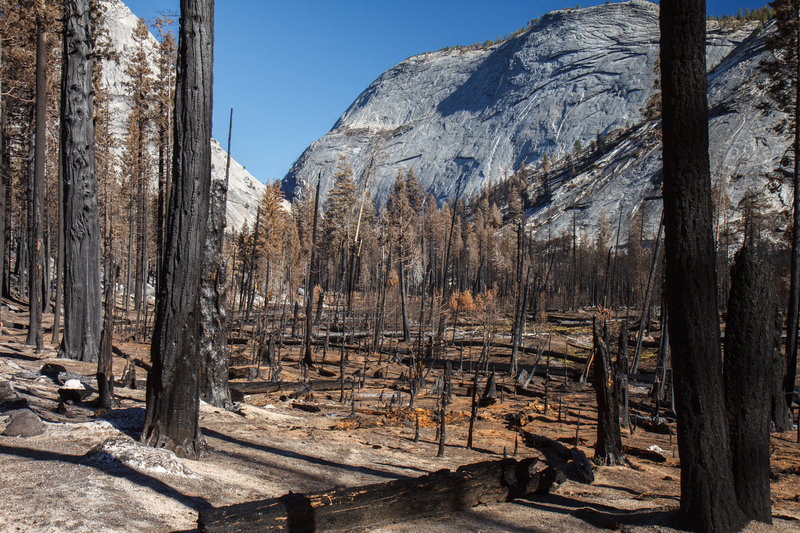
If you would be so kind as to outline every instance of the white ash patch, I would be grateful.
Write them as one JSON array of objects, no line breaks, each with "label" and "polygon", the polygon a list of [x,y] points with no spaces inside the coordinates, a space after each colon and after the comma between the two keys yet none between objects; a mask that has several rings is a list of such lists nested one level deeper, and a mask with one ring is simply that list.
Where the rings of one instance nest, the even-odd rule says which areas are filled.
[{"label": "white ash patch", "polygon": [[174,453],[168,450],[153,448],[140,443],[128,437],[120,436],[110,438],[95,447],[86,454],[86,459],[91,462],[109,465],[126,466],[138,472],[149,475],[156,474],[164,474],[196,479],[200,477],[183,465]]},{"label": "white ash patch", "polygon": [[68,379],[64,384],[62,388],[66,389],[75,390],[84,390],[87,388],[80,380],[76,379]]}]

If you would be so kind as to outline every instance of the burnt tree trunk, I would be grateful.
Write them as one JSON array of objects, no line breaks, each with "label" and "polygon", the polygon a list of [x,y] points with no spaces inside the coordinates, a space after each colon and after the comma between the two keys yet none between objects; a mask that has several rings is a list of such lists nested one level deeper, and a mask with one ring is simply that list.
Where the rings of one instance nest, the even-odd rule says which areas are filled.
[{"label": "burnt tree trunk", "polygon": [[[6,160],[6,137],[5,133],[6,123],[6,117],[5,100],[2,96],[2,79],[0,79],[0,296],[5,296],[5,289],[7,280],[5,267],[6,261],[7,229],[6,225],[7,205],[7,168],[5,164]],[[0,68],[4,61],[2,43],[0,43]]]},{"label": "burnt tree trunk", "polygon": [[[105,253],[104,269],[105,274],[103,326],[102,330],[96,377],[98,385],[98,404],[104,408],[112,408],[114,404],[113,349],[113,333],[114,321],[113,317],[115,294],[114,290],[115,278],[113,271],[110,250]],[[110,239],[106,238],[106,246],[110,247]]]},{"label": "burnt tree trunk", "polygon": [[704,0],[662,0],[660,4],[660,55],[663,109],[663,127],[664,212],[666,261],[666,285],[678,428],[678,443],[681,460],[681,496],[679,516],[686,528],[699,531],[722,532],[738,530],[744,524],[744,516],[736,503],[724,402],[717,297],[716,259],[712,232],[707,103],[706,38],[706,4]]},{"label": "burnt tree trunk", "polygon": [[[794,392],[797,369],[798,328],[800,324],[800,135],[798,131],[800,119],[800,62],[795,51],[796,68],[794,84],[794,133],[793,144],[794,160],[792,181],[793,185],[793,224],[790,269],[790,286],[787,319],[786,363],[783,385],[787,409],[791,408]],[[793,32],[795,46],[798,46],[798,26],[795,20]],[[796,3],[792,3],[792,7],[796,8]]]},{"label": "burnt tree trunk", "polygon": [[597,426],[597,440],[595,446],[594,463],[610,466],[627,463],[623,451],[620,428],[620,415],[617,391],[618,385],[605,339],[605,330],[602,335],[598,333],[596,321],[593,321],[593,337],[595,354],[593,368],[593,385],[596,394],[598,411]]},{"label": "burnt tree trunk", "polygon": [[260,203],[257,210],[256,222],[254,226],[252,248],[251,246],[250,263],[247,278],[247,282],[245,286],[245,292],[243,296],[246,300],[245,316],[244,325],[249,324],[255,293],[254,287],[255,265],[257,246],[259,228],[260,224]]},{"label": "burnt tree trunk", "polygon": [[318,181],[315,193],[312,229],[311,249],[310,253],[308,271],[304,296],[305,300],[305,317],[304,346],[303,363],[309,368],[313,366],[313,362],[311,346],[312,325],[311,316],[313,304],[313,289],[317,279],[316,272],[316,245],[318,224],[319,202],[319,196],[322,177],[318,176]]},{"label": "burnt tree trunk", "polygon": [[661,329],[661,336],[658,347],[656,369],[652,391],[652,395],[657,405],[665,397],[667,369],[669,365],[669,316],[665,306],[662,308]]},{"label": "burnt tree trunk", "polygon": [[227,348],[225,297],[227,288],[226,279],[226,265],[223,256],[223,246],[226,221],[226,206],[230,164],[230,149],[233,109],[231,108],[225,178],[221,180],[214,180],[211,185],[209,213],[204,251],[200,301],[201,310],[202,334],[200,343],[201,377],[201,393],[203,400],[216,407],[227,408],[232,405],[228,384],[229,353]]},{"label": "burnt tree trunk", "polygon": [[181,0],[181,11],[177,73],[175,128],[173,160],[173,180],[167,224],[167,240],[162,261],[161,291],[158,296],[151,351],[152,367],[147,380],[147,409],[142,438],[149,445],[171,449],[181,456],[196,458],[200,454],[202,442],[199,424],[199,356],[200,320],[199,299],[203,251],[206,241],[211,175],[210,139],[211,135],[214,7],[212,0]]},{"label": "burnt tree trunk", "polygon": [[[114,314],[116,299],[116,271],[113,260],[112,242],[111,209],[107,207],[104,211],[104,223],[103,227],[104,235],[104,312],[97,372],[96,377],[98,383],[99,403],[101,407],[111,408],[114,406],[113,349]],[[129,382],[135,383],[135,370],[130,366]],[[104,185],[104,199],[109,199],[107,181]],[[125,372],[123,372],[123,383],[128,386],[125,380]]]},{"label": "burnt tree trunk", "polygon": [[440,400],[439,423],[439,440],[438,444],[437,457],[444,457],[446,433],[446,408],[449,403],[450,392],[451,368],[450,362],[447,360],[443,375],[443,382]]},{"label": "burnt tree trunk", "polygon": [[64,180],[61,148],[59,148],[59,158],[57,178],[57,249],[55,298],[52,334],[51,343],[57,345],[60,339],[59,334],[63,301],[63,279],[65,242],[64,229]]},{"label": "burnt tree trunk", "polygon": [[403,342],[409,342],[410,338],[410,332],[407,296],[408,287],[407,286],[405,258],[405,252],[401,246],[399,250],[400,259],[399,262],[399,284],[401,300],[402,329],[403,337]]},{"label": "burnt tree trunk", "polygon": [[64,328],[60,354],[69,358],[93,362],[97,361],[101,334],[101,311],[99,241],[99,220],[97,198],[97,180],[95,164],[92,82],[92,46],[90,24],[90,0],[69,0],[65,5],[67,9],[64,19],[64,60],[63,64],[61,109],[62,123],[61,143],[64,189],[65,258],[64,263]]},{"label": "burnt tree trunk", "polygon": [[[29,323],[26,344],[35,346],[37,353],[43,349],[42,316],[42,276],[43,262],[42,221],[46,139],[46,108],[47,104],[46,85],[46,66],[47,56],[43,14],[37,11],[36,18],[36,59],[35,82],[36,91],[35,108],[35,125],[34,170],[28,188],[28,244],[29,248],[28,259],[28,279]],[[37,10],[44,10],[44,2]]]},{"label": "burnt tree trunk", "polygon": [[731,282],[725,338],[724,376],[725,380],[725,398],[727,411],[735,488],[738,504],[748,518],[771,524],[769,404],[773,350],[776,343],[775,323],[777,312],[777,299],[774,292],[775,276],[770,266],[754,257],[751,244],[747,242],[736,255],[731,274]]},{"label": "burnt tree trunk", "polygon": [[784,380],[786,368],[786,362],[782,338],[784,323],[783,318],[780,313],[776,316],[776,321],[774,325],[777,344],[773,349],[771,363],[770,408],[770,421],[772,426],[772,430],[778,432],[783,432],[791,430],[792,426],[792,417],[790,409],[787,405],[784,390]]},{"label": "burnt tree trunk", "polygon": [[[524,222],[521,220],[517,222],[516,278],[517,284],[517,290],[515,306],[514,321],[512,329],[512,347],[510,365],[510,372],[512,377],[516,377],[517,371],[518,353],[522,335],[525,307],[524,309],[526,288],[527,282],[523,277],[524,255]],[[530,275],[530,267],[527,273],[528,279]]]},{"label": "burnt tree trunk", "polygon": [[628,324],[627,320],[623,320],[620,330],[617,358],[614,367],[615,380],[614,383],[614,392],[615,400],[619,408],[619,418],[621,426],[630,429],[629,402],[628,377],[628,358],[627,354],[628,338]]}]

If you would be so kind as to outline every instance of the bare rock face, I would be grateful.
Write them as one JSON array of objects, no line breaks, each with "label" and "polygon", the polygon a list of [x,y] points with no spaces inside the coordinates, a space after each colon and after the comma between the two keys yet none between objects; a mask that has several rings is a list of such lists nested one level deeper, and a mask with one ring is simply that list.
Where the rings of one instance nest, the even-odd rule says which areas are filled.
[{"label": "bare rock face", "polygon": [[[292,195],[321,173],[323,194],[330,190],[339,157],[344,155],[359,180],[368,179],[378,205],[387,199],[398,171],[414,170],[421,185],[441,201],[453,198],[460,187],[462,197],[503,180],[522,167],[537,168],[546,153],[550,161],[562,162],[563,171],[553,183],[549,194],[527,213],[536,233],[555,236],[572,229],[573,216],[579,233],[594,237],[603,223],[614,226],[621,211],[625,228],[642,210],[647,232],[658,224],[661,205],[647,198],[660,195],[661,165],[656,122],[647,120],[643,112],[655,92],[659,32],[657,3],[635,0],[577,10],[569,9],[549,13],[524,33],[492,46],[447,49],[411,57],[381,75],[360,95],[329,132],[305,151],[283,180],[284,191]],[[741,200],[750,192],[763,195],[770,211],[785,212],[785,190],[767,183],[788,143],[770,130],[777,116],[764,117],[756,106],[763,97],[757,66],[763,54],[763,35],[755,23],[744,22],[725,26],[709,21],[707,57],[710,84],[712,171],[720,198],[727,202],[719,213],[720,219],[738,218]],[[531,197],[542,198],[534,183]],[[593,144],[606,145],[593,156]]]},{"label": "bare rock face", "polygon": [[[791,191],[790,180],[786,179],[785,156],[790,147],[789,140],[775,132],[775,127],[782,117],[781,113],[764,111],[758,107],[765,101],[764,78],[759,66],[767,54],[763,46],[764,33],[775,30],[768,25],[763,31],[755,31],[709,72],[709,130],[711,170],[715,208],[714,219],[717,226],[741,235],[745,208],[749,203],[766,238],[780,241],[790,221]],[[578,235],[588,234],[593,239],[603,225],[615,231],[617,217],[622,216],[622,243],[627,241],[626,229],[635,229],[634,220],[640,215],[644,221],[644,238],[655,236],[661,213],[662,163],[658,120],[642,122],[611,137],[605,151],[596,156],[589,149],[580,154],[591,161],[573,164],[578,171],[569,176],[569,164],[549,176],[550,198],[535,205],[529,212],[529,228],[540,239],[571,233],[574,220]],[[533,197],[541,197],[542,182],[536,182],[530,192]],[[732,238],[727,250],[721,251],[732,257],[736,240]]]},{"label": "bare rock face", "polygon": [[2,433],[4,436],[22,437],[27,438],[41,435],[45,430],[45,426],[39,417],[32,411],[28,409],[21,409],[9,412],[10,418],[8,423]]}]

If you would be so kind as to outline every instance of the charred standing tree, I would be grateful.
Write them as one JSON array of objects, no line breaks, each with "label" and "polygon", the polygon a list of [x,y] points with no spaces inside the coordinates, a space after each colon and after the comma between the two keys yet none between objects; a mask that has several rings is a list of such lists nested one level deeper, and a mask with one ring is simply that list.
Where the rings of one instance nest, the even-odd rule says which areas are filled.
[{"label": "charred standing tree", "polygon": [[627,354],[628,338],[628,322],[626,318],[621,324],[618,347],[617,358],[614,364],[613,369],[615,377],[614,386],[614,392],[615,402],[618,406],[619,414],[619,420],[622,427],[630,428],[629,403],[628,378],[628,358]]},{"label": "charred standing tree", "polygon": [[211,187],[210,210],[208,219],[206,241],[204,252],[204,271],[201,286],[201,304],[202,335],[200,343],[201,377],[201,395],[205,402],[220,408],[229,408],[232,404],[228,383],[229,356],[226,331],[226,313],[224,304],[227,287],[226,282],[226,266],[223,257],[223,245],[226,222],[226,207],[230,160],[230,149],[233,109],[231,107],[225,179],[212,181]]},{"label": "charred standing tree", "polygon": [[97,361],[101,334],[101,310],[99,244],[99,220],[97,198],[97,180],[95,164],[92,83],[92,42],[90,38],[90,0],[70,0],[65,3],[63,42],[64,55],[62,81],[61,115],[62,119],[61,145],[64,185],[65,260],[64,265],[64,331],[60,355],[74,359],[93,362]]},{"label": "charred standing tree", "polygon": [[195,458],[199,456],[202,444],[199,422],[199,365],[200,313],[199,304],[203,251],[205,246],[211,179],[210,135],[211,131],[214,6],[213,0],[181,0],[181,10],[177,72],[176,104],[172,186],[167,224],[167,240],[162,261],[160,291],[158,295],[151,351],[152,367],[147,380],[147,409],[142,438],[148,445],[171,449],[181,456]]},{"label": "charred standing tree", "polygon": [[[109,253],[106,253],[104,264],[105,277],[103,326],[102,331],[96,376],[98,387],[98,404],[104,408],[112,408],[114,404],[114,397],[113,360],[112,356],[113,348],[113,333],[114,321],[113,316],[115,295],[114,290],[115,279]],[[110,239],[106,239],[106,245],[110,244]]]},{"label": "charred standing tree", "polygon": [[728,313],[725,336],[725,357],[724,362],[725,396],[729,428],[735,489],[738,503],[748,518],[771,524],[770,473],[770,449],[769,418],[771,385],[773,381],[773,350],[776,344],[776,329],[777,301],[774,290],[775,277],[771,267],[753,256],[752,245],[746,242],[736,256],[731,275],[731,290],[728,303]]},{"label": "charred standing tree", "polygon": [[[524,220],[521,212],[516,223],[517,249],[516,250],[516,273],[517,289],[514,318],[512,333],[512,346],[510,366],[510,372],[512,377],[516,377],[517,373],[518,357],[519,347],[521,343],[522,333],[524,321],[524,307],[527,279],[523,277],[524,255],[525,238],[524,237]],[[530,278],[530,266],[526,277]]]},{"label": "charred standing tree", "polygon": [[666,292],[669,315],[669,335],[673,363],[679,450],[681,459],[681,496],[679,516],[685,528],[697,531],[714,532],[736,531],[744,524],[744,516],[736,502],[730,459],[730,450],[725,411],[717,298],[716,258],[712,232],[707,100],[706,47],[706,2],[702,0],[662,0],[660,4],[660,57],[663,111],[663,186],[666,262]]},{"label": "charred standing tree", "polygon": [[[790,285],[786,319],[787,336],[785,347],[786,358],[783,385],[787,409],[792,407],[797,369],[798,327],[800,323],[800,136],[798,132],[798,121],[800,117],[800,0],[775,0],[769,4],[774,10],[774,31],[767,32],[764,39],[765,48],[772,53],[760,64],[768,76],[765,86],[769,101],[762,103],[764,111],[774,108],[785,113],[784,118],[774,128],[777,133],[791,136],[793,153],[792,180],[793,193],[792,210],[792,239],[790,261]],[[777,430],[785,431],[791,428],[790,417],[783,413],[778,413],[772,418]]]},{"label": "charred standing tree", "polygon": [[[321,182],[321,176],[318,176],[318,181],[315,193],[311,246],[305,290],[305,314],[304,347],[303,364],[310,368],[313,367],[313,362],[311,346],[312,326],[311,316],[313,303],[313,287],[317,280],[316,263],[316,245],[318,224],[319,202],[319,197]],[[295,314],[295,323],[297,319]],[[344,338],[342,342],[344,346]]]},{"label": "charred standing tree", "polygon": [[63,305],[64,251],[65,244],[64,239],[64,183],[62,159],[61,153],[59,153],[58,175],[57,188],[57,247],[55,299],[53,314],[53,321],[51,343],[57,345],[60,339],[61,310]]},{"label": "charred standing tree", "polygon": [[623,450],[620,427],[620,413],[618,401],[617,383],[610,356],[605,339],[605,330],[602,336],[597,331],[596,319],[593,323],[593,336],[595,353],[593,368],[593,384],[596,394],[598,411],[597,426],[597,437],[594,460],[595,463],[610,466],[627,463]]},{"label": "charred standing tree", "polygon": [[[3,296],[6,279],[5,274],[6,244],[7,236],[6,219],[7,205],[6,201],[7,189],[7,169],[5,164],[6,142],[5,130],[6,126],[6,112],[4,98],[0,96],[0,295]],[[2,43],[0,43],[0,68],[3,63],[3,52]],[[0,80],[0,95],[2,94],[2,80]]]},{"label": "charred standing tree", "polygon": [[42,236],[42,214],[43,208],[46,135],[46,109],[47,105],[46,84],[46,67],[47,55],[44,25],[44,0],[37,9],[36,20],[36,57],[35,80],[36,95],[35,106],[35,125],[34,170],[28,188],[28,277],[29,323],[26,344],[34,346],[37,352],[43,349],[42,319],[43,273],[44,254]]}]

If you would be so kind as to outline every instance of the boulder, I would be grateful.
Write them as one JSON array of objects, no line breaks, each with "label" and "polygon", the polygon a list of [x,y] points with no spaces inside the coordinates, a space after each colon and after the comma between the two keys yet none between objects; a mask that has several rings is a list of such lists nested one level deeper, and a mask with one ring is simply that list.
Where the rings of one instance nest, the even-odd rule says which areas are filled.
[{"label": "boulder", "polygon": [[34,412],[29,409],[19,409],[21,410],[12,411],[10,420],[2,434],[6,436],[23,437],[27,438],[43,434],[45,427],[41,420]]}]

